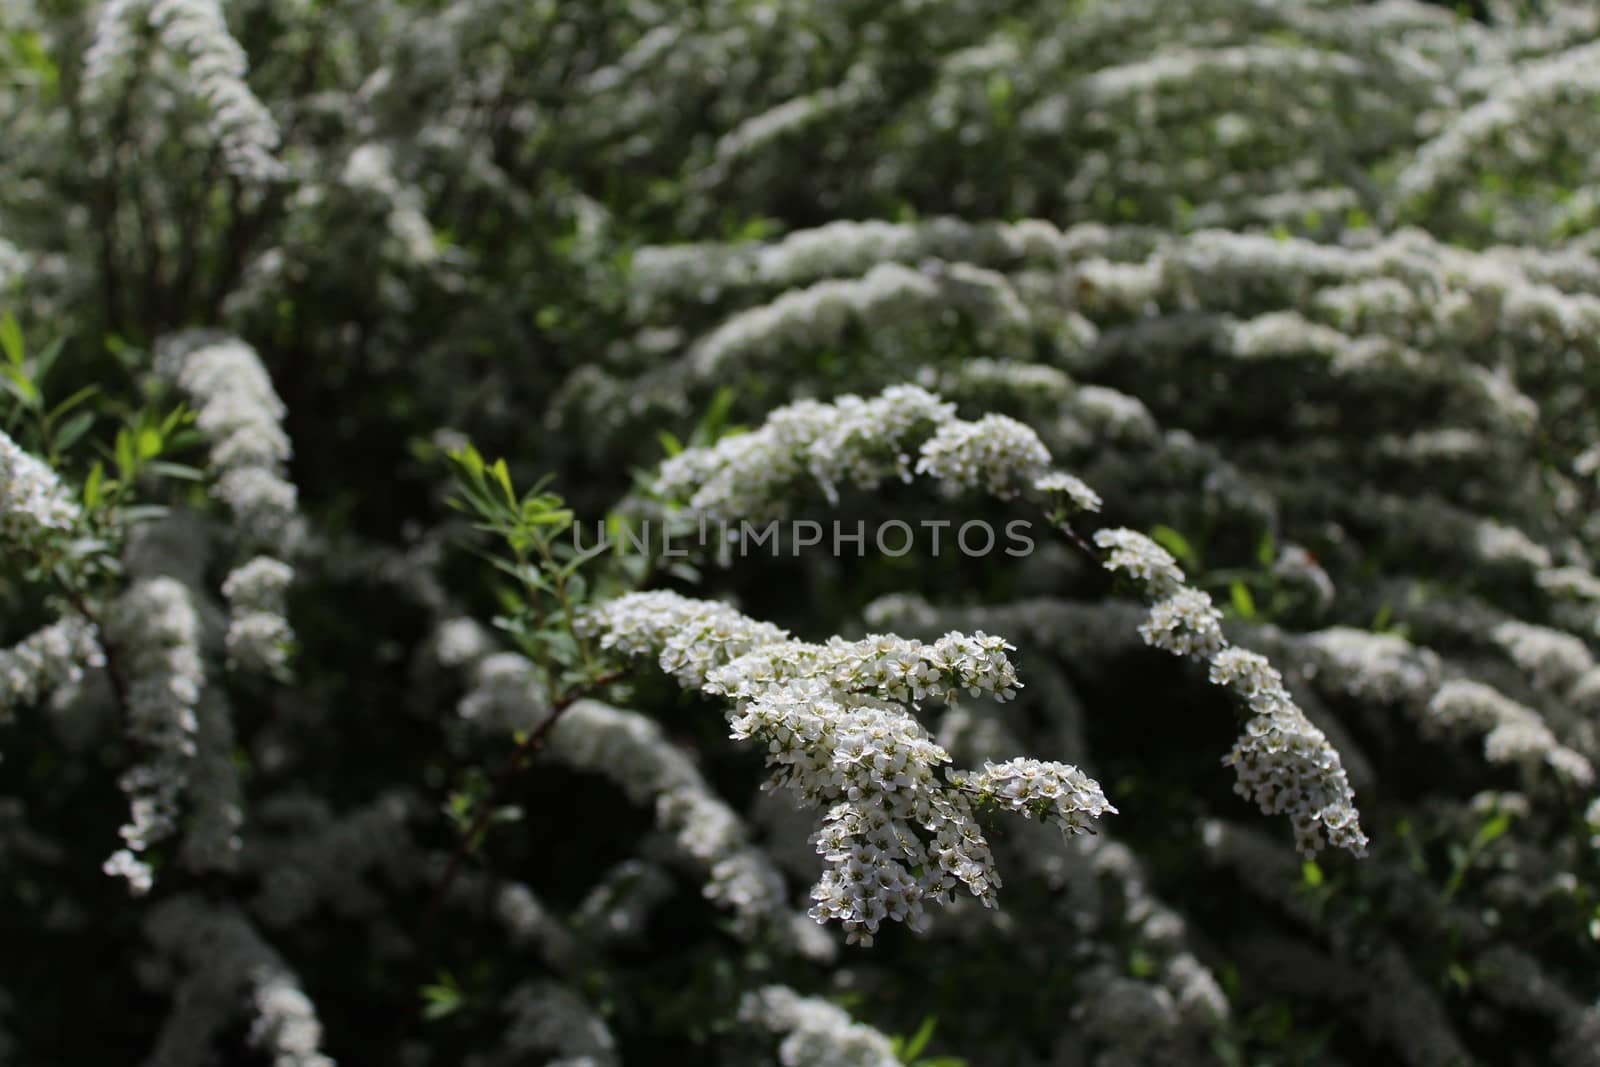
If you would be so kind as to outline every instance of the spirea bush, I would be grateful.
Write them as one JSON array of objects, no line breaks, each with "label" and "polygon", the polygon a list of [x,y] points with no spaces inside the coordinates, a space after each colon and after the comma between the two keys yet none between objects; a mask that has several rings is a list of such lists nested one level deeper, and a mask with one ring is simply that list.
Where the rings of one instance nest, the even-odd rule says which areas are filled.
[{"label": "spirea bush", "polygon": [[0,1064],[469,1065],[672,1063],[972,1067],[1600,1064],[1600,155],[1600,9],[1588,3],[1198,0],[519,0],[9,0],[0,16]]}]

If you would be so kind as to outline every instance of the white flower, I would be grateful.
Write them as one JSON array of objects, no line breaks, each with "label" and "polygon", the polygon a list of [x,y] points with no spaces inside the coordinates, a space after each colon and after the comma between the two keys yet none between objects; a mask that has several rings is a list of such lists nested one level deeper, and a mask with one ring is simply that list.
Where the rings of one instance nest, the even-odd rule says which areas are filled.
[{"label": "white flower", "polygon": [[70,531],[80,518],[79,509],[53,471],[41,460],[24,451],[4,432],[0,430],[0,538],[17,542],[28,548],[35,548],[53,533]]},{"label": "white flower", "polygon": [[803,996],[784,986],[769,986],[744,995],[739,1014],[742,1020],[783,1036],[778,1052],[782,1067],[894,1067],[901,1062],[888,1038],[877,1030],[852,1020],[844,1010],[822,999]]}]

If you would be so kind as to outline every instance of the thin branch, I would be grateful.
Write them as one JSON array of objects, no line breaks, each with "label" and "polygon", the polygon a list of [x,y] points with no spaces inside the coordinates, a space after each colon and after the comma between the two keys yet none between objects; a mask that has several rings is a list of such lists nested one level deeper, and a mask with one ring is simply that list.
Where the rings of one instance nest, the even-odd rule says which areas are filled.
[{"label": "thin branch", "polygon": [[[542,749],[549,733],[564,711],[582,699],[623,676],[626,671],[614,670],[594,677],[553,704],[549,714],[538,727],[521,738],[513,749],[509,766],[498,785],[502,787],[527,770]],[[495,790],[492,786],[490,792],[479,801],[479,809],[464,835],[461,845],[455,852],[441,877],[428,911],[430,918],[438,912],[464,861],[476,851],[478,843],[486,832],[493,817],[495,806],[491,801]]]}]

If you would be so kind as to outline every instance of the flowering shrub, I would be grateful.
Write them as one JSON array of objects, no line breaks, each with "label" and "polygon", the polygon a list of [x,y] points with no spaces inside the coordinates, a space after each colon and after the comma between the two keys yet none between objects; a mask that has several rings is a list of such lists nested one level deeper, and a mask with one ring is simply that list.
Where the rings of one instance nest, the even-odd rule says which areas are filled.
[{"label": "flowering shrub", "polygon": [[1600,319],[1597,12],[1590,4],[1213,0],[592,3],[19,0],[0,21],[0,898],[0,1063],[608,1065],[647,1059],[739,1065],[1600,1064]]}]

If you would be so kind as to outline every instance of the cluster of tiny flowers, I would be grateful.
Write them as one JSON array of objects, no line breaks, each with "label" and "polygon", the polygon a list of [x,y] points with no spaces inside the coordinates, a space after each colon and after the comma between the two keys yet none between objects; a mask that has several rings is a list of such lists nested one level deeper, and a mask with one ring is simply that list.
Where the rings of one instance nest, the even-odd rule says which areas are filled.
[{"label": "cluster of tiny flowers", "polygon": [[392,152],[378,143],[358,146],[349,156],[342,177],[344,184],[365,197],[375,197],[380,203],[388,205],[388,224],[391,237],[406,263],[427,264],[437,257],[437,240],[433,229],[426,217],[422,195],[416,187],[401,182],[394,172]]},{"label": "cluster of tiny flowers", "polygon": [[1308,720],[1285,688],[1281,676],[1261,655],[1230,646],[1211,658],[1210,681],[1229,689],[1246,703],[1252,714],[1225,763],[1233,767],[1237,776],[1236,793],[1256,802],[1265,814],[1289,814],[1298,848],[1305,855],[1315,855],[1326,837],[1327,843],[1363,856],[1368,841],[1360,828],[1351,788],[1339,757],[1323,733]]},{"label": "cluster of tiny flowers", "polygon": [[1361,700],[1382,703],[1421,700],[1437,684],[1440,668],[1438,657],[1428,649],[1418,648],[1402,637],[1343,627],[1333,627],[1307,635],[1304,642],[1314,652],[1318,677],[1327,687]]},{"label": "cluster of tiny flowers", "polygon": [[1049,472],[1051,461],[1049,452],[1030,427],[1004,415],[989,414],[974,422],[955,420],[940,426],[931,439],[924,443],[916,469],[918,474],[927,474],[952,490],[975,489],[1003,498],[1013,495]]},{"label": "cluster of tiny flowers", "polygon": [[187,893],[164,901],[150,911],[144,930],[160,956],[147,970],[150,977],[172,988],[172,996],[180,1008],[170,1014],[148,1063],[201,1063],[212,1058],[212,1045],[221,1031],[247,1012],[250,1016],[249,1044],[269,1056],[275,1067],[332,1067],[333,1061],[320,1051],[322,1028],[312,1004],[279,954],[265,941],[245,913],[236,906],[214,904]]},{"label": "cluster of tiny flowers", "polygon": [[692,600],[668,591],[652,591],[616,598],[595,607],[579,622],[582,631],[599,635],[602,649],[613,649],[627,656],[655,654],[662,668],[686,688],[698,689],[705,684],[709,672],[737,657],[765,646],[782,644],[789,639],[788,632],[771,624],[753,620],[721,602]]},{"label": "cluster of tiny flowers", "polygon": [[1186,587],[1154,604],[1146,620],[1139,625],[1138,632],[1148,645],[1182,656],[1197,656],[1208,659],[1222,651],[1226,644],[1220,625],[1222,613],[1214,607],[1210,596],[1204,592],[1190,587]]},{"label": "cluster of tiny flowers", "polygon": [[229,605],[229,619],[225,642],[230,661],[247,670],[281,676],[286,670],[293,634],[285,616],[286,595],[294,572],[288,564],[269,556],[258,556],[232,571],[223,582],[222,592]]},{"label": "cluster of tiny flowers", "polygon": [[1106,569],[1126,575],[1142,585],[1152,599],[1167,599],[1185,588],[1184,574],[1172,554],[1145,535],[1125,528],[1097,530],[1093,538],[1095,545],[1106,552],[1104,563]]},{"label": "cluster of tiny flowers", "polygon": [[[1000,882],[971,804],[994,788],[1018,788],[999,778],[955,775],[947,784],[938,778],[951,759],[903,703],[967,694],[1009,699],[1019,686],[1003,638],[949,633],[930,645],[886,634],[816,645],[790,640],[784,632],[752,622],[724,605],[710,605],[660,591],[625,596],[591,609],[584,627],[600,635],[602,646],[637,654],[655,654],[661,667],[687,684],[734,702],[729,714],[734,738],[764,745],[773,774],[768,786],[784,786],[824,814],[813,842],[828,866],[813,893],[815,919],[841,921],[851,941],[869,943],[882,921],[899,921],[919,930],[925,926],[924,898],[948,901],[959,886],[991,905]],[[1067,832],[1076,832],[1110,808],[1097,786],[1071,768],[1057,768],[1054,786],[1022,776],[1045,791],[1030,800],[1029,813],[1044,814]],[[1020,810],[1003,798],[1000,806]]]},{"label": "cluster of tiny flowers", "polygon": [[149,13],[149,24],[158,31],[163,48],[184,59],[191,93],[209,108],[208,122],[212,137],[221,146],[229,169],[236,177],[249,181],[267,181],[283,176],[284,167],[274,156],[279,134],[273,118],[245,81],[248,65],[244,51],[229,32],[218,0],[156,0]]},{"label": "cluster of tiny flowers", "polygon": [[1509,620],[1491,630],[1491,638],[1538,686],[1556,688],[1573,684],[1595,666],[1595,661],[1583,640],[1573,635],[1546,627]]},{"label": "cluster of tiny flowers", "polygon": [[760,518],[781,513],[798,482],[809,475],[834,499],[841,483],[872,489],[891,477],[910,478],[911,454],[920,435],[955,418],[954,407],[916,386],[895,386],[868,400],[848,394],[829,404],[806,400],[773,411],[759,430],[723,439],[711,448],[687,450],[661,464],[656,489],[667,497],[684,498],[693,512],[726,521]]},{"label": "cluster of tiny flowers", "polygon": [[274,968],[258,968],[252,979],[255,1014],[248,1037],[251,1046],[269,1053],[274,1067],[333,1067],[334,1061],[321,1052],[322,1028],[311,1001],[287,972]]},{"label": "cluster of tiny flowers", "polygon": [[1209,662],[1209,681],[1230,690],[1252,713],[1225,763],[1236,770],[1236,793],[1255,801],[1266,814],[1289,814],[1299,849],[1309,856],[1326,843],[1364,855],[1366,843],[1341,759],[1324,734],[1309,721],[1284,687],[1281,675],[1260,655],[1230,646],[1220,629],[1220,616],[1207,594],[1186,585],[1185,575],[1171,554],[1144,535],[1128,529],[1102,529],[1094,534],[1094,543],[1106,552],[1102,565],[1137,581],[1154,604],[1138,631],[1147,644],[1177,655],[1195,655]]},{"label": "cluster of tiny flowers", "polygon": [[107,873],[128,875],[136,891],[149,886],[150,868],[136,856],[174,831],[179,797],[187,784],[190,766],[196,752],[197,708],[205,681],[200,650],[200,619],[186,587],[171,578],[141,579],[113,604],[106,625],[127,677],[127,733],[149,756],[129,769],[120,781],[131,802],[131,820],[121,831],[127,847],[106,863]]},{"label": "cluster of tiny flowers", "polygon": [[740,1007],[740,1018],[748,1023],[783,1036],[778,1049],[779,1062],[785,1067],[894,1067],[901,1062],[889,1038],[869,1026],[856,1022],[841,1008],[822,999],[803,996],[785,986],[770,986],[747,994]]},{"label": "cluster of tiny flowers", "polygon": [[1050,454],[1031,427],[1006,416],[990,414],[974,422],[956,418],[955,407],[919,386],[898,385],[869,400],[849,394],[830,404],[807,400],[774,410],[758,430],[728,438],[709,448],[687,450],[661,464],[655,488],[666,497],[686,500],[692,512],[727,521],[759,518],[783,513],[804,475],[812,478],[835,503],[840,483],[871,489],[893,476],[909,482],[913,474],[928,475],[948,491],[979,490],[1004,499],[1025,491],[1065,495],[1077,510],[1097,511],[1101,500],[1085,483],[1070,474],[1052,470]]},{"label": "cluster of tiny flowers", "polygon": [[1594,780],[1593,768],[1584,756],[1560,744],[1537,712],[1506,697],[1490,686],[1466,679],[1452,679],[1441,686],[1427,705],[1427,725],[1443,731],[1474,731],[1483,733],[1485,758],[1492,763],[1544,762],[1566,780],[1582,785]]},{"label": "cluster of tiny flowers", "polygon": [[1076,510],[1088,512],[1099,512],[1103,503],[1100,496],[1077,476],[1059,471],[1051,471],[1034,479],[1032,486],[1034,491],[1049,496],[1062,493]]},{"label": "cluster of tiny flowers", "polygon": [[0,430],[0,538],[30,549],[38,549],[51,534],[71,530],[79,518],[79,511],[53,470],[41,460],[24,451],[4,432]]},{"label": "cluster of tiny flowers", "polygon": [[983,771],[951,776],[952,784],[969,788],[1007,808],[1030,818],[1036,815],[1058,827],[1065,835],[1092,831],[1089,820],[1117,811],[1106,799],[1099,784],[1072,765],[1019,757],[1000,763],[986,762]]},{"label": "cluster of tiny flowers", "polygon": [[11,648],[0,650],[0,717],[16,709],[33,704],[50,691],[75,684],[81,677],[84,667],[96,668],[104,665],[104,656],[98,641],[95,627],[80,617],[72,616],[53,623],[33,633]]},{"label": "cluster of tiny flowers", "polygon": [[483,656],[472,665],[472,687],[461,700],[458,709],[462,719],[488,729],[509,733],[535,728],[548,714],[540,687],[540,678],[533,664],[524,656],[511,652],[497,652]]},{"label": "cluster of tiny flowers", "polygon": [[253,348],[234,337],[195,331],[169,337],[160,344],[156,368],[194,397],[198,410],[197,425],[211,442],[211,466],[221,474],[214,492],[233,509],[235,533],[243,543],[264,547],[281,556],[291,547],[296,525],[296,490],[283,476],[291,445],[280,424],[286,410]]}]

